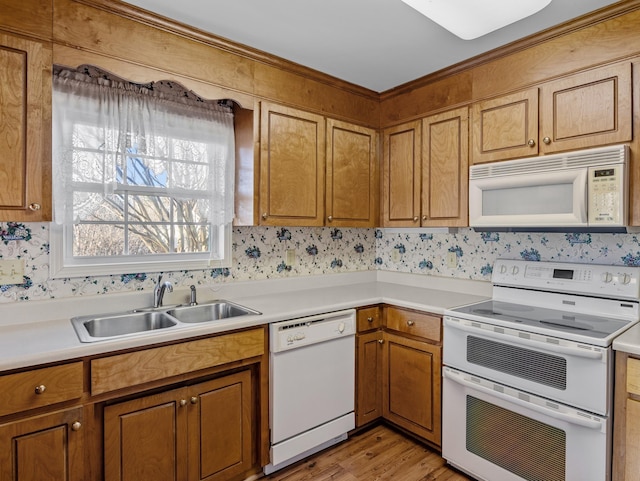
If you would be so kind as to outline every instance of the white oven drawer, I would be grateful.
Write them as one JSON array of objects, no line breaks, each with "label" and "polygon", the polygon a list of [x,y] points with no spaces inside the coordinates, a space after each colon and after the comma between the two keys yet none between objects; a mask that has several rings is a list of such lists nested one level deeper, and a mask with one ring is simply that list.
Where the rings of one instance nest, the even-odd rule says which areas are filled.
[{"label": "white oven drawer", "polygon": [[498,326],[446,316],[444,322],[443,364],[541,396],[605,416],[610,413],[611,400],[612,362],[611,349],[603,348]]},{"label": "white oven drawer", "polygon": [[591,414],[516,390],[448,367],[443,367],[443,422],[442,455],[448,462],[480,480],[493,481],[520,481],[535,479],[572,481],[610,481],[611,437],[611,426],[610,419]]}]

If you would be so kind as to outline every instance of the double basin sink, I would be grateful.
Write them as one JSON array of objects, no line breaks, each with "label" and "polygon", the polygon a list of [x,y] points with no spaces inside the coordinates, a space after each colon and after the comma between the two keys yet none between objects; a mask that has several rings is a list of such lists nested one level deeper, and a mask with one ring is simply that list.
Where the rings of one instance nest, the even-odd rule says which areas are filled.
[{"label": "double basin sink", "polygon": [[188,305],[169,308],[162,308],[96,316],[85,316],[75,317],[70,320],[81,342],[93,342],[115,338],[132,336],[170,328],[177,328],[192,324],[222,320],[247,315],[259,315],[261,312],[227,301],[221,300],[195,305]]}]

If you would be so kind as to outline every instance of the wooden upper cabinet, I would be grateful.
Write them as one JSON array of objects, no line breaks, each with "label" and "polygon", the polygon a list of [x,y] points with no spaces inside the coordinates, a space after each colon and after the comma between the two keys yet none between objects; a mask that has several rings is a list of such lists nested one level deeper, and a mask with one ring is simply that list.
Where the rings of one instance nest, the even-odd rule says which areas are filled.
[{"label": "wooden upper cabinet", "polygon": [[540,134],[541,150],[545,153],[582,149],[595,146],[630,141],[632,137],[632,116],[631,65],[628,61],[618,64],[594,69],[551,82],[543,84],[540,91]]},{"label": "wooden upper cabinet", "polygon": [[260,225],[324,226],[325,144],[325,120],[322,116],[269,103],[263,103],[261,108],[260,139]]},{"label": "wooden upper cabinet", "polygon": [[420,227],[421,193],[421,121],[417,120],[383,130],[383,158],[382,227]]},{"label": "wooden upper cabinet", "polygon": [[326,226],[373,227],[377,224],[378,186],[377,161],[377,135],[375,130],[327,118],[326,185]]},{"label": "wooden upper cabinet", "polygon": [[472,105],[472,164],[574,150],[630,141],[632,137],[632,107],[631,62],[623,62],[586,71],[545,83],[533,88],[496,98],[478,102]]},{"label": "wooden upper cabinet", "polygon": [[538,154],[538,88],[532,88],[527,90],[504,96],[475,103],[471,106],[472,126],[472,153],[471,157],[474,164],[530,156]]},{"label": "wooden upper cabinet", "polygon": [[51,50],[39,43],[7,35],[0,34],[0,186],[0,221],[51,221],[51,153],[50,149],[51,125]]},{"label": "wooden upper cabinet", "polygon": [[422,226],[468,226],[468,107],[458,109],[425,118],[422,123],[422,213],[421,222]]}]

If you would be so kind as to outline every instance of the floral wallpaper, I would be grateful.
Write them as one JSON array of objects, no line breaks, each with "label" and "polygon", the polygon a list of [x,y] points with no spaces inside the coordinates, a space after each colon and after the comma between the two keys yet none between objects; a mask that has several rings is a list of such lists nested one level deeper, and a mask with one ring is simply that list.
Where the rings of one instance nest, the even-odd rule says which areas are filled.
[{"label": "floral wallpaper", "polygon": [[[232,264],[231,268],[166,272],[165,277],[177,286],[199,285],[217,282],[231,282],[369,270],[382,270],[477,280],[490,280],[494,260],[499,257],[530,260],[640,266],[640,235],[633,234],[481,233],[468,229],[459,229],[457,233],[435,232],[419,229],[367,229],[345,228],[242,227],[233,229]],[[49,225],[45,223],[0,223],[0,259],[23,259],[25,266],[23,282],[17,285],[0,285],[0,303],[152,289],[156,276],[150,273],[125,273],[121,275],[64,279],[50,279],[48,274],[49,254]],[[456,265],[449,265],[448,258],[454,258]]]}]

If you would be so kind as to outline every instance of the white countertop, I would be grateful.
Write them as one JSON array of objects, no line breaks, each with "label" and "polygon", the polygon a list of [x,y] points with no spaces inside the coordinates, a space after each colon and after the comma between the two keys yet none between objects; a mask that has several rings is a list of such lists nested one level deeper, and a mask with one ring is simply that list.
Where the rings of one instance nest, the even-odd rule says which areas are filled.
[{"label": "white countertop", "polygon": [[[69,320],[76,315],[101,314],[144,306],[151,293],[142,292],[45,301],[33,301],[0,307],[0,371],[8,370],[108,353],[121,350],[255,326],[327,312],[382,303],[442,314],[446,309],[483,300],[491,296],[491,285],[486,282],[470,281],[395,273],[367,272],[241,283],[215,286],[215,290],[206,286],[198,286],[199,301],[203,302],[215,299],[226,299],[259,311],[262,315],[247,315],[226,320],[194,324],[177,328],[168,328],[139,335],[89,343],[80,342]],[[183,289],[168,299],[166,303],[181,302],[188,290]]]},{"label": "white countertop", "polygon": [[623,351],[631,354],[640,355],[640,323],[633,326],[614,339],[612,345],[614,350],[619,351]]}]

